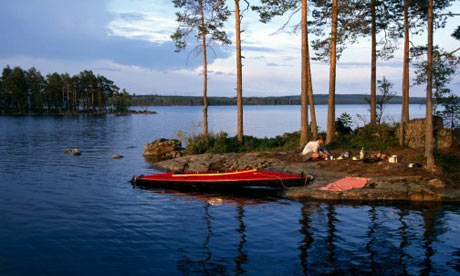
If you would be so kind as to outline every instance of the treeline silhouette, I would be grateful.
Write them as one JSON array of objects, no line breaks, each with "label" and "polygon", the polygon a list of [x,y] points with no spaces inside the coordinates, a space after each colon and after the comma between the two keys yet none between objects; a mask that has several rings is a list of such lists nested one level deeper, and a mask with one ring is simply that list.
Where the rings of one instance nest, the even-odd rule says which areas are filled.
[{"label": "treeline silhouette", "polygon": [[[136,106],[199,106],[203,105],[203,97],[197,96],[179,96],[157,95],[136,95],[131,97],[131,105]],[[301,105],[301,100],[300,95],[298,96],[263,97],[243,97],[243,103],[246,105]],[[369,104],[366,100],[369,95],[361,94],[336,94],[336,104]],[[237,97],[207,97],[208,105],[236,105],[237,101]],[[315,104],[328,104],[328,94],[314,94]],[[411,103],[418,104],[425,104],[426,99],[422,97],[411,97]],[[387,103],[392,104],[402,104],[402,97],[399,96],[395,96]]]},{"label": "treeline silhouette", "polygon": [[5,113],[54,113],[77,112],[92,112],[96,113],[111,111],[125,111],[129,107],[130,101],[130,96],[124,89],[120,92],[118,88],[113,81],[101,75],[96,75],[91,71],[85,70],[76,75],[72,76],[66,73],[64,74],[53,73],[43,76],[40,71],[33,67],[26,71],[19,67],[10,68],[10,66],[6,66],[3,70],[0,80],[0,112]]}]

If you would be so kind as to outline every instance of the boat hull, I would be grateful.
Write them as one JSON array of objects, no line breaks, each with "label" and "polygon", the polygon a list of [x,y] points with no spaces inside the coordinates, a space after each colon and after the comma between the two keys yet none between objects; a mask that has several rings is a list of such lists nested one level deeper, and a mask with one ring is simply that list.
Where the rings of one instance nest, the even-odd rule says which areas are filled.
[{"label": "boat hull", "polygon": [[176,174],[170,173],[133,177],[132,184],[135,186],[161,188],[184,189],[193,190],[232,190],[250,187],[260,187],[285,188],[305,185],[312,176],[303,175],[284,174],[254,170],[248,171],[236,171],[214,172],[190,172],[183,174]]}]

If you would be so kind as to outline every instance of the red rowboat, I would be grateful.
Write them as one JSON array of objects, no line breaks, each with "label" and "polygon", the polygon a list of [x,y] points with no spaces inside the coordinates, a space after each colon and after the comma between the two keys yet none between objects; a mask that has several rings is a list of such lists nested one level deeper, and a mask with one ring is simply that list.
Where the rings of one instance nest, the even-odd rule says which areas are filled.
[{"label": "red rowboat", "polygon": [[134,186],[189,189],[200,190],[236,189],[251,186],[263,186],[283,188],[289,187],[300,186],[304,185],[314,177],[302,173],[301,175],[282,173],[270,172],[258,170],[237,170],[235,171],[215,171],[187,172],[178,174],[170,172],[143,176],[134,177],[131,181]]}]

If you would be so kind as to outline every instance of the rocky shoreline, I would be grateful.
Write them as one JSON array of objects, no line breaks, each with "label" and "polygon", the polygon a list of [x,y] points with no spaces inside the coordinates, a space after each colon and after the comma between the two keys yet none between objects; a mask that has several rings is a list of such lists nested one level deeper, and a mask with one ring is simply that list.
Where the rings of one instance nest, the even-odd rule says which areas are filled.
[{"label": "rocky shoreline", "polygon": [[[211,154],[189,155],[154,163],[154,167],[166,171],[182,172],[187,171],[228,170],[261,169],[282,172],[287,172],[299,174],[303,172],[314,176],[315,180],[305,186],[292,188],[281,191],[281,196],[289,198],[308,198],[326,200],[386,201],[460,201],[460,190],[448,186],[439,178],[422,173],[422,169],[409,171],[405,176],[393,174],[390,166],[386,164],[374,165],[383,166],[381,170],[386,173],[374,174],[359,171],[353,172],[340,171],[329,169],[335,166],[332,162],[349,162],[347,161],[313,161],[304,162],[300,159],[295,161],[288,153],[248,153],[242,154],[230,153],[228,154]],[[370,177],[369,181],[364,188],[340,192],[323,191],[317,189],[346,176]]]}]

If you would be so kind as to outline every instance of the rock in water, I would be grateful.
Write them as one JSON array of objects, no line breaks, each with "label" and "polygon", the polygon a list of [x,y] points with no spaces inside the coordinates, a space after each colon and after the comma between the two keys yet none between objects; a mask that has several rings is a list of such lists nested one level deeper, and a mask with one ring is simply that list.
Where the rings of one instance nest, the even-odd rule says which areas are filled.
[{"label": "rock in water", "polygon": [[81,155],[81,151],[77,148],[73,148],[75,149],[72,149],[72,154],[75,155]]},{"label": "rock in water", "polygon": [[67,154],[72,154],[72,149],[66,149],[64,153]]},{"label": "rock in water", "polygon": [[179,151],[183,148],[181,148],[181,143],[179,140],[175,139],[158,139],[154,141],[145,145],[143,155],[146,156],[162,156],[166,155],[171,152],[175,151]]},{"label": "rock in water", "polygon": [[112,155],[112,158],[115,159],[120,159],[124,157],[124,156],[119,154],[116,154]]}]

